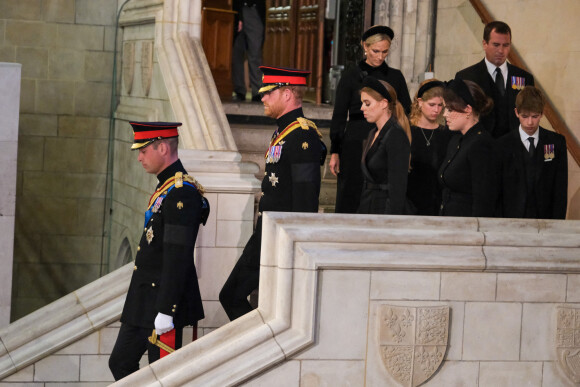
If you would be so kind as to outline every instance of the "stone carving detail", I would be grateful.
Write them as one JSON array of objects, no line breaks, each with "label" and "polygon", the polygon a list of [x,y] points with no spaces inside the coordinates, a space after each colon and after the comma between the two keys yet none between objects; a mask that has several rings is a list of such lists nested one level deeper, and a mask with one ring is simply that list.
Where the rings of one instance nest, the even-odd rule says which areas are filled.
[{"label": "stone carving detail", "polygon": [[393,378],[405,387],[413,387],[418,386],[428,380],[437,371],[445,356],[448,340],[449,318],[449,307],[403,307],[387,305],[381,305],[378,312],[379,324],[379,342],[381,358],[386,369]]},{"label": "stone carving detail", "polygon": [[135,68],[135,42],[124,42],[123,46],[122,67],[122,74],[123,82],[127,95],[131,94],[133,85],[133,81]]},{"label": "stone carving detail", "polygon": [[141,78],[143,91],[145,96],[148,96],[150,91],[153,73],[153,41],[143,41],[141,49]]},{"label": "stone carving detail", "polygon": [[580,309],[567,307],[557,307],[556,344],[556,352],[560,366],[566,375],[575,383],[580,383]]}]

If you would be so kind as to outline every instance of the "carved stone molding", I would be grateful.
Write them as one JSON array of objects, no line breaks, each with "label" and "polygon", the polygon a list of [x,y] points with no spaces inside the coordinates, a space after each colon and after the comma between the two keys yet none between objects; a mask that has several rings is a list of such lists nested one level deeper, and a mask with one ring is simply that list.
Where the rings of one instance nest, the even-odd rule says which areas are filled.
[{"label": "carved stone molding", "polygon": [[127,95],[130,95],[132,91],[133,83],[135,68],[135,42],[131,41],[127,42],[124,42],[123,46],[122,69],[122,76],[123,84],[125,87],[125,91]]},{"label": "carved stone molding", "polygon": [[404,387],[414,387],[420,385],[433,376],[440,366],[445,356],[449,334],[449,307],[405,307],[386,305],[380,305],[379,320],[379,341],[381,357],[383,364],[390,375]]},{"label": "carved stone molding", "polygon": [[148,96],[150,91],[152,81],[153,71],[153,53],[154,41],[143,41],[141,44],[141,79],[143,92],[145,96]]}]

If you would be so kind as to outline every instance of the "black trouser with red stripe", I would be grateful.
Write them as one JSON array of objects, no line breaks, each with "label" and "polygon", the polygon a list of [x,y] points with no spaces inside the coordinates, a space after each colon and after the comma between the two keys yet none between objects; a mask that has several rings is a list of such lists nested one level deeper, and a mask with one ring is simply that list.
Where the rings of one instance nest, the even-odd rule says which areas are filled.
[{"label": "black trouser with red stripe", "polygon": [[[109,359],[109,367],[115,379],[119,380],[139,369],[139,363],[146,350],[148,353],[148,359],[150,364],[160,358],[160,348],[149,342],[148,338],[152,333],[152,328],[143,328],[123,323],[121,327],[115,344]],[[181,348],[182,344],[183,328],[176,329],[175,348],[177,349]]]}]

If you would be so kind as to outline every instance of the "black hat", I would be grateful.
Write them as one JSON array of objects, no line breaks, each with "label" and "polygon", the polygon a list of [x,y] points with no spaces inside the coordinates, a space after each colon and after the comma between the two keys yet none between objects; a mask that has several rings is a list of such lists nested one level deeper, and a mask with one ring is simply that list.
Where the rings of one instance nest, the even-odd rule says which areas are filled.
[{"label": "black hat", "polygon": [[393,102],[390,94],[384,85],[377,79],[371,76],[368,76],[363,79],[362,86],[370,88],[378,93],[390,102]]},{"label": "black hat", "polygon": [[423,94],[427,91],[433,88],[438,87],[444,88],[445,86],[446,85],[442,82],[437,80],[432,80],[423,84],[419,89],[417,93],[417,98],[422,98]]},{"label": "black hat", "polygon": [[131,148],[133,150],[143,148],[157,140],[168,138],[178,137],[177,127],[181,126],[183,123],[175,122],[130,122],[134,132],[134,142]]},{"label": "black hat", "polygon": [[367,40],[370,37],[377,34],[382,34],[386,35],[392,40],[394,37],[394,32],[390,27],[381,25],[375,25],[366,30],[363,34],[361,38],[363,42]]},{"label": "black hat", "polygon": [[311,72],[307,70],[303,70],[288,68],[279,68],[267,66],[259,66],[263,74],[262,79],[262,86],[259,90],[259,93],[263,93],[271,91],[283,86],[289,86],[293,85],[302,86],[307,86],[306,78]]},{"label": "black hat", "polygon": [[447,83],[446,88],[453,92],[459,97],[468,105],[474,107],[475,103],[474,99],[467,85],[463,79],[457,77]]}]

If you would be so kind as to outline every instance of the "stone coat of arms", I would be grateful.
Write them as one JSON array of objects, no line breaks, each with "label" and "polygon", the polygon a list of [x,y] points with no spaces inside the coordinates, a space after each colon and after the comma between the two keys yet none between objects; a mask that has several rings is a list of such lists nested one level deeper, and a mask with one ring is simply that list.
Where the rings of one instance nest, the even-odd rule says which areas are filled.
[{"label": "stone coat of arms", "polygon": [[557,314],[556,343],[556,351],[559,365],[566,375],[575,383],[580,383],[580,309],[567,307],[556,307]]},{"label": "stone coat of arms", "polygon": [[386,305],[381,305],[378,315],[379,319],[379,341],[381,358],[384,366],[390,375],[403,386],[408,387],[419,386],[430,378],[440,366],[445,356],[448,340],[450,307],[405,307]]}]

